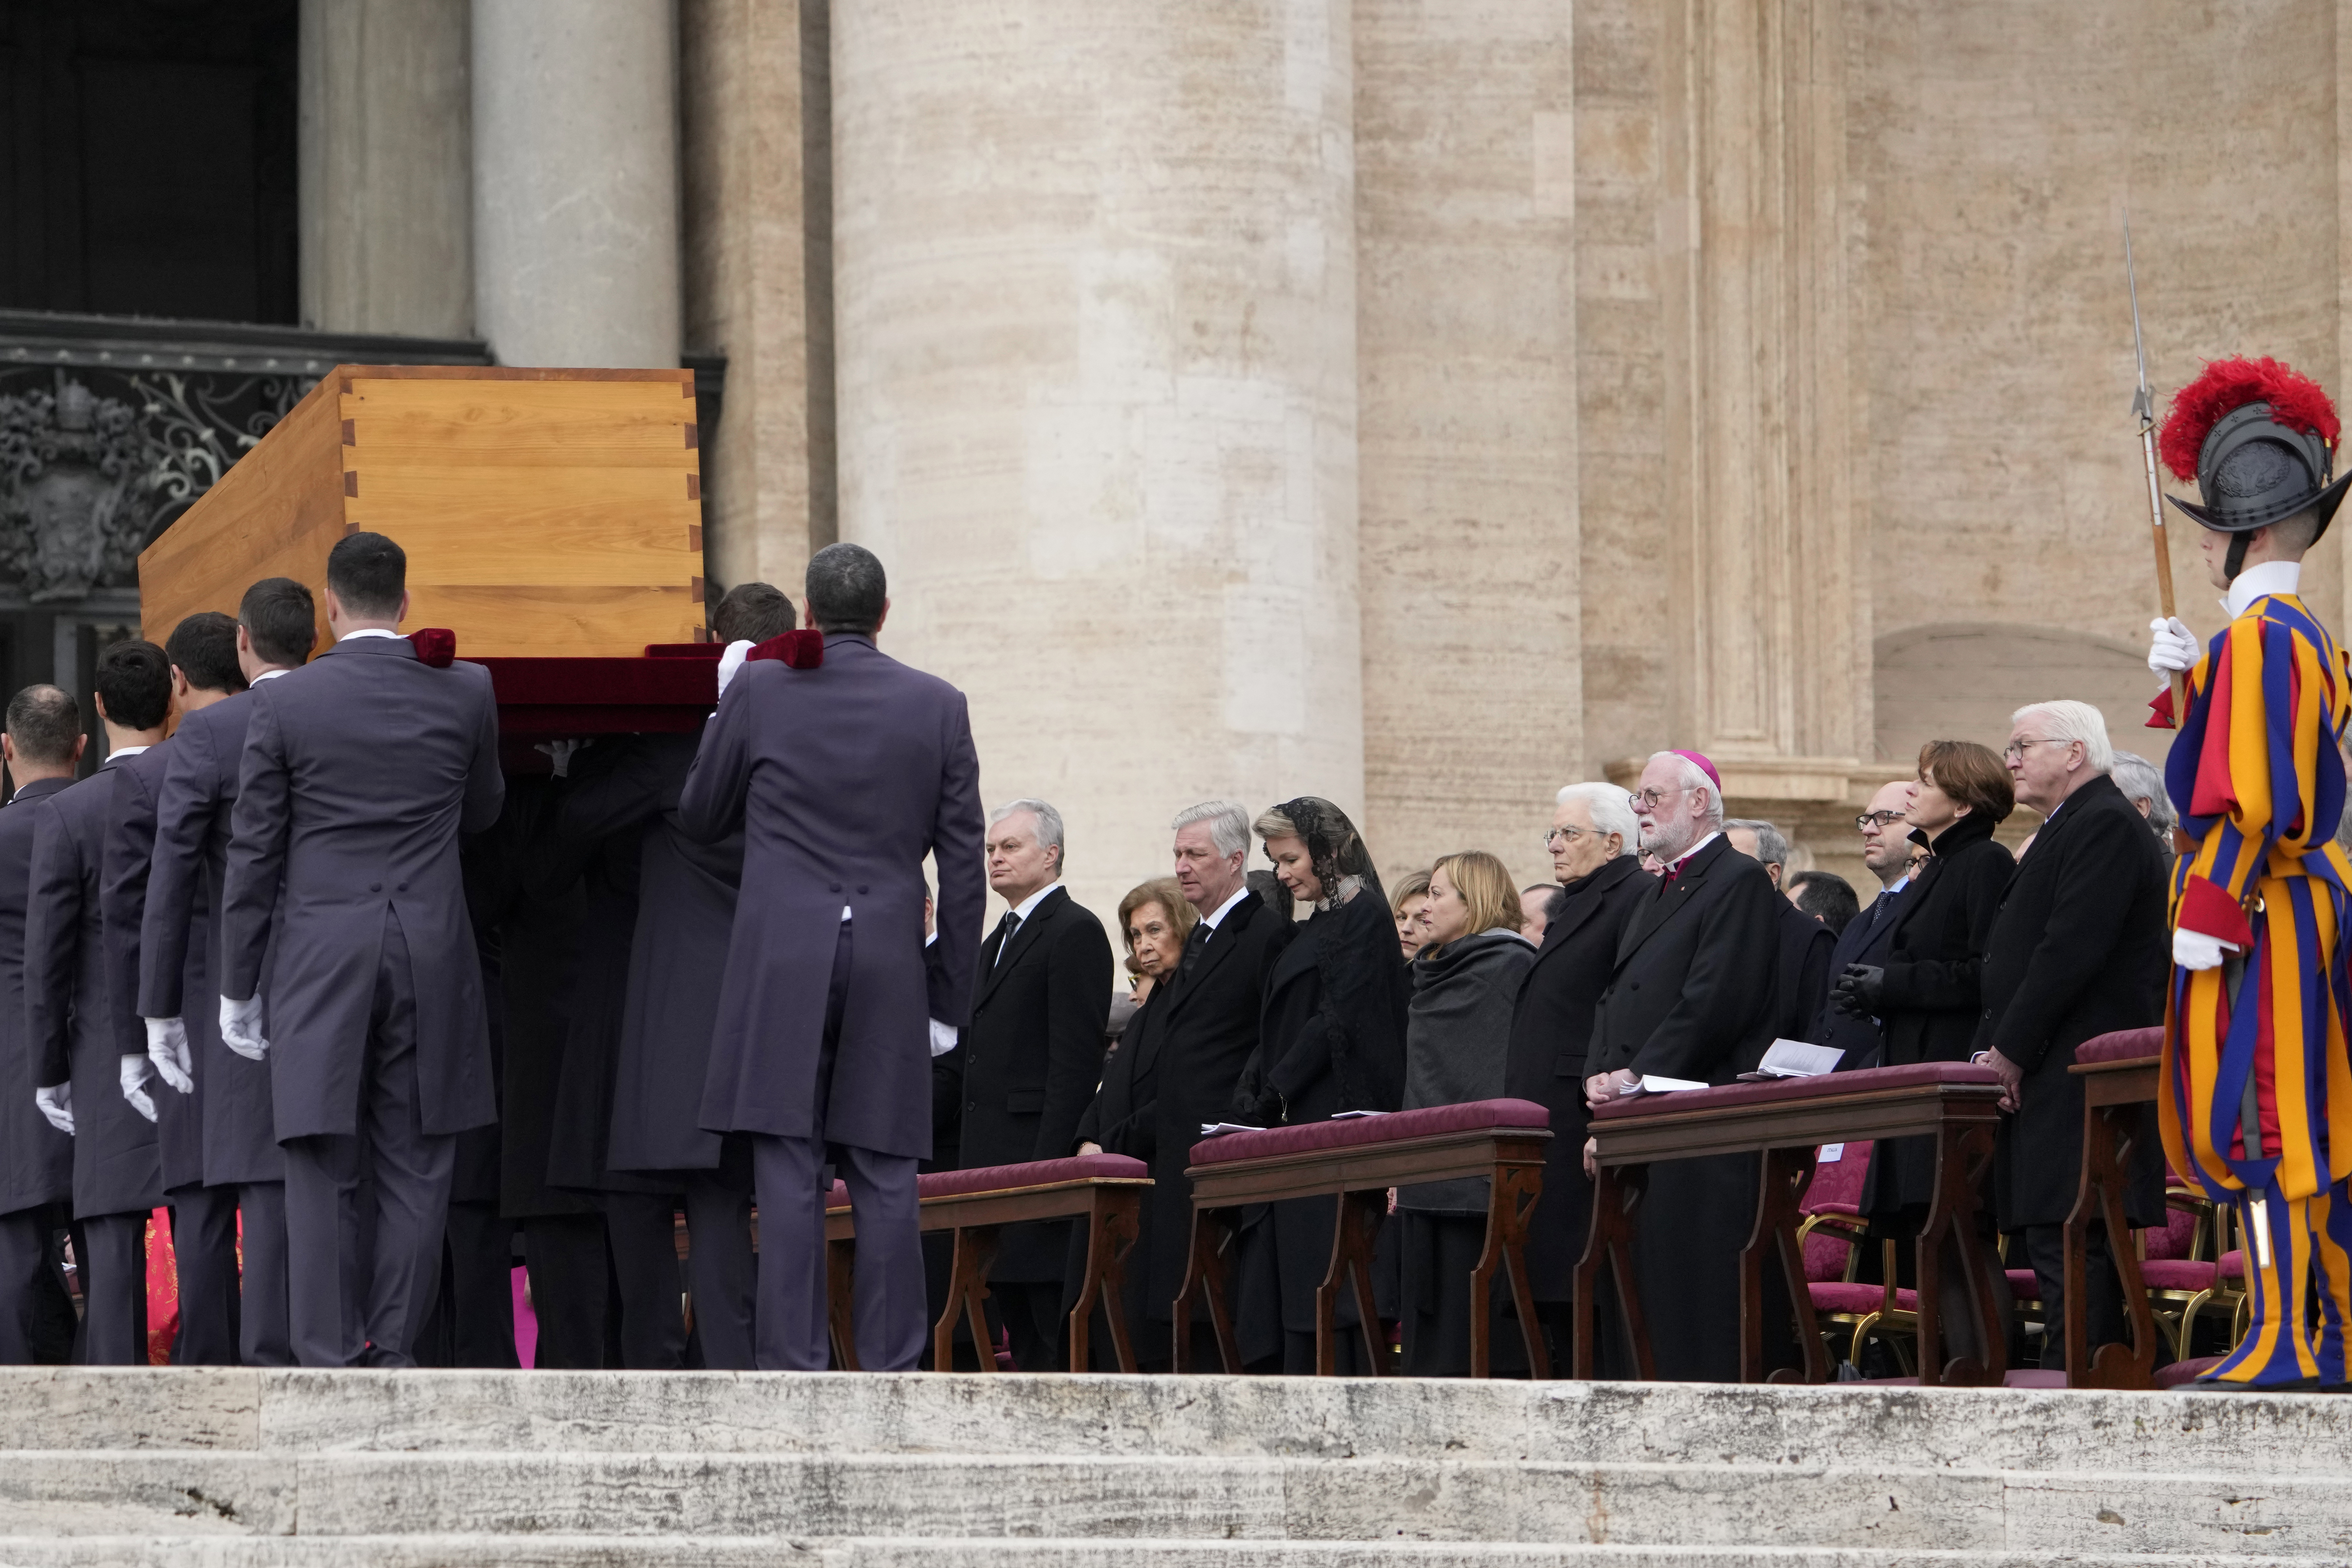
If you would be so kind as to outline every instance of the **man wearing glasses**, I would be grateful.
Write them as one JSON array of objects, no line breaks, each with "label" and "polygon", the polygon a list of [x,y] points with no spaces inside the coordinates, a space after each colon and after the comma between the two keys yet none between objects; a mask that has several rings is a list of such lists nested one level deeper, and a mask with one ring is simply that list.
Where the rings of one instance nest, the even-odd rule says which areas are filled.
[{"label": "man wearing glasses", "polygon": [[[2080,701],[2049,701],[2016,710],[2005,755],[2018,803],[2044,816],[2032,849],[2008,879],[1983,956],[1977,1058],[1993,1065],[2006,1090],[1994,1166],[2001,1229],[2021,1237],[2039,1286],[2044,1327],[2043,1368],[2064,1366],[2063,1225],[2074,1205],[2081,1181],[2084,1096],[2081,1079],[2070,1072],[2077,1046],[2100,1034],[2153,1025],[2162,1020],[2166,939],[2161,854],[2137,811],[2108,777],[2113,754],[2101,712]],[[2087,1300],[2090,1347],[2124,1337],[2123,1302],[2103,1227],[2090,1230]],[[2136,1140],[2126,1207],[2136,1226],[2163,1223],[2161,1164],[2149,1140]]]},{"label": "man wearing glasses", "polygon": [[[1911,881],[1904,822],[1911,784],[1898,779],[1880,786],[1855,822],[1863,838],[1862,858],[1883,889],[1842,931],[1829,963],[1832,975],[1845,975],[1850,966],[1883,966],[1895,923],[1901,895]],[[1878,1066],[1885,1041],[1877,1017],[1840,1008],[1833,994],[1822,1002],[1805,1037],[1812,1043],[1843,1050],[1836,1070],[1852,1070]]]},{"label": "man wearing glasses", "polygon": [[[1719,776],[1708,760],[1694,752],[1661,752],[1649,759],[1631,804],[1639,819],[1640,845],[1664,867],[1657,885],[1635,908],[1595,1012],[1585,1087],[1591,1106],[1603,1105],[1649,1076],[1720,1085],[1756,1067],[1773,1037],[1780,1005],[1777,975],[1780,922],[1788,908],[1762,865],[1734,849],[1720,831],[1725,814]],[[1731,1383],[1738,1376],[1740,1320],[1738,1259],[1753,1221],[1758,1196],[1756,1159],[1750,1154],[1654,1163],[1634,1246],[1634,1265],[1659,1378]],[[1768,1319],[1768,1363],[1788,1328],[1775,1309]]]}]

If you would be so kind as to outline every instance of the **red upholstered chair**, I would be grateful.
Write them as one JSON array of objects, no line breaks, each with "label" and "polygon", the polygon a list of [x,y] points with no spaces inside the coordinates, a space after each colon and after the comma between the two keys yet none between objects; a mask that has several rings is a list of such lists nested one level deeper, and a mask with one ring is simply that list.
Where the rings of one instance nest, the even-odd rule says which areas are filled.
[{"label": "red upholstered chair", "polygon": [[1915,1371],[1916,1292],[1895,1289],[1896,1253],[1893,1241],[1884,1242],[1884,1283],[1873,1285],[1855,1279],[1867,1226],[1857,1207],[1873,1145],[1863,1142],[1844,1143],[1839,1160],[1819,1163],[1801,1208],[1806,1216],[1798,1228],[1811,1302],[1833,1355],[1837,1350],[1829,1330],[1847,1330],[1844,1360],[1858,1365],[1862,1347],[1874,1331],[1885,1339],[1906,1373]]},{"label": "red upholstered chair", "polygon": [[2233,1321],[2243,1300],[2242,1254],[2235,1275],[2224,1276],[2221,1256],[2228,1216],[2199,1190],[2183,1182],[2167,1167],[2168,1226],[2140,1232],[2143,1280],[2156,1318],[2171,1342],[2174,1361],[2188,1358],[2197,1318],[2208,1310]]}]

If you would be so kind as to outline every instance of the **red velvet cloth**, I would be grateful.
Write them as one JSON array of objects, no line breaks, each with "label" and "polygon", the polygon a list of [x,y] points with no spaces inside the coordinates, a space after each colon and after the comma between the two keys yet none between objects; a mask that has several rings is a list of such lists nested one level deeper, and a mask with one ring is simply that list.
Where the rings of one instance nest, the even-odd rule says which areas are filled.
[{"label": "red velvet cloth", "polygon": [[[918,1177],[919,1199],[1014,1190],[1091,1178],[1123,1179],[1149,1179],[1150,1168],[1145,1162],[1125,1156],[1108,1153],[928,1173]],[[827,1196],[828,1211],[848,1208],[850,1201],[845,1184],[836,1180]]]},{"label": "red velvet cloth", "polygon": [[1520,1100],[1498,1099],[1228,1134],[1196,1142],[1190,1155],[1192,1165],[1203,1165],[1288,1153],[1360,1146],[1451,1132],[1501,1128],[1549,1129],[1549,1110],[1538,1104]]},{"label": "red velvet cloth", "polygon": [[2074,1060],[2078,1063],[2108,1062],[2156,1058],[2161,1053],[2163,1036],[2161,1026],[2102,1034],[2084,1041],[2075,1048]]},{"label": "red velvet cloth", "polygon": [[[1879,1284],[1837,1281],[1811,1281],[1808,1288],[1816,1312],[1831,1312],[1858,1315],[1879,1310],[1884,1303],[1884,1286]],[[1916,1290],[1899,1289],[1895,1294],[1895,1306],[1900,1310],[1916,1311],[1918,1305]]]},{"label": "red velvet cloth", "polygon": [[[546,771],[547,762],[530,752],[531,742],[541,740],[634,732],[691,733],[717,704],[717,645],[656,645],[666,651],[641,658],[486,658],[476,660],[490,673],[499,713],[503,760],[509,772]],[[667,651],[674,648],[708,651],[689,653]]]},{"label": "red velvet cloth", "polygon": [[1595,1121],[1714,1107],[1795,1101],[1881,1089],[1938,1083],[1995,1085],[1999,1078],[1989,1066],[1952,1062],[1928,1062],[1756,1083],[1738,1083],[1660,1095],[1643,1095],[1617,1100],[1593,1112]]},{"label": "red velvet cloth", "polygon": [[456,648],[455,633],[449,628],[422,628],[407,636],[419,661],[432,668],[446,668],[454,662]]},{"label": "red velvet cloth", "polygon": [[793,669],[814,669],[821,667],[824,660],[824,633],[815,630],[803,628],[783,633],[756,645],[746,655],[746,659],[780,659]]}]

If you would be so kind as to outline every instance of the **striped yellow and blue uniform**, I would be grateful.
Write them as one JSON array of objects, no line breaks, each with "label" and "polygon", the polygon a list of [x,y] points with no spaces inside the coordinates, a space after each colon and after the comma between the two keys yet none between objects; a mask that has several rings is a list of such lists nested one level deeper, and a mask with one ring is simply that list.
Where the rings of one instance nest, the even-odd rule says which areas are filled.
[{"label": "striped yellow and blue uniform", "polygon": [[[2190,700],[2167,763],[2167,785],[2188,840],[2172,881],[2174,923],[2235,944],[2239,955],[2218,969],[2172,972],[2159,1107],[2163,1142],[2171,1164],[2219,1203],[2237,1205],[2254,1306],[2252,1331],[2210,1377],[2252,1384],[2344,1379],[2346,1319],[2352,1311],[2352,1212],[2344,1178],[2352,1172],[2352,1056],[2347,1056],[2352,1002],[2342,941],[2352,862],[2334,838],[2347,795],[2341,740],[2352,717],[2352,684],[2337,646],[2296,596],[2261,597],[2215,637],[2189,679]],[[2265,1208],[2271,1258],[2261,1264],[2249,1205]],[[2320,1283],[2318,1332],[2308,1328],[2313,1269]]]}]

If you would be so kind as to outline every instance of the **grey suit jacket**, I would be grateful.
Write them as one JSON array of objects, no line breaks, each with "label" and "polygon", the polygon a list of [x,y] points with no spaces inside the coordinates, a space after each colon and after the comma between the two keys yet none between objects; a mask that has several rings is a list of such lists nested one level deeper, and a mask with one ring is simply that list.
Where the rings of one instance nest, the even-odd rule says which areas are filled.
[{"label": "grey suit jacket", "polygon": [[241,692],[185,715],[167,749],[139,947],[139,1013],[147,1017],[182,1016],[188,1032],[203,1127],[204,1182],[216,1185],[282,1180],[284,1161],[275,1133],[268,1063],[250,1061],[227,1049],[219,1037],[217,1001],[222,935],[218,901],[225,877],[237,776],[253,700]]},{"label": "grey suit jacket", "polygon": [[[949,683],[891,660],[863,636],[828,635],[822,668],[793,670],[778,660],[753,660],[733,679],[707,729],[677,808],[681,829],[708,843],[743,828],[746,855],[702,1108],[704,1128],[827,1139],[887,1153],[924,1158],[932,1152],[928,1017],[960,1026],[967,1016],[986,894],[977,768],[964,696]],[[814,1104],[830,976],[845,906],[855,911],[850,989],[827,1105]],[[937,944],[927,958],[922,921],[927,853],[938,865]]]},{"label": "grey suit jacket", "polygon": [[71,779],[43,779],[26,784],[0,811],[0,1215],[70,1199],[74,1140],[52,1127],[35,1104],[35,1090],[54,1080],[43,1079],[27,1022],[26,991],[26,917],[37,804],[71,785]]},{"label": "grey suit jacket", "polygon": [[[117,779],[115,808],[109,820],[101,854],[100,902],[104,981],[121,1054],[144,1054],[147,1046],[142,1015],[137,1008],[144,917],[155,838],[158,802],[175,739],[111,763]],[[156,1109],[162,1180],[166,1193],[205,1183],[201,1085],[190,1095],[173,1089],[158,1077],[150,1081],[150,1094]],[[187,984],[199,991],[207,988],[200,948],[186,952],[183,963],[193,963]],[[198,1042],[191,1037],[191,1056]]]},{"label": "grey suit jacket", "polygon": [[353,1133],[386,923],[396,919],[409,955],[416,1000],[417,1058],[425,1131],[443,1135],[486,1124],[497,1117],[479,961],[464,900],[457,837],[495,823],[505,789],[499,765],[497,710],[488,672],[478,665],[425,666],[404,638],[350,637],[299,670],[254,689],[226,871],[222,994],[240,998],[255,994],[282,905],[265,1013],[278,1137]]},{"label": "grey suit jacket", "polygon": [[125,1015],[144,1055],[144,1038],[127,992],[118,999],[110,993],[109,972],[120,973],[120,955],[110,964],[101,910],[102,853],[122,780],[122,763],[116,762],[37,804],[26,910],[26,1018],[40,1060],[40,1084],[71,1081],[75,1119],[73,1201],[78,1218],[142,1211],[163,1202],[157,1128],[131,1109],[121,1093],[118,1058],[125,1053]]}]

